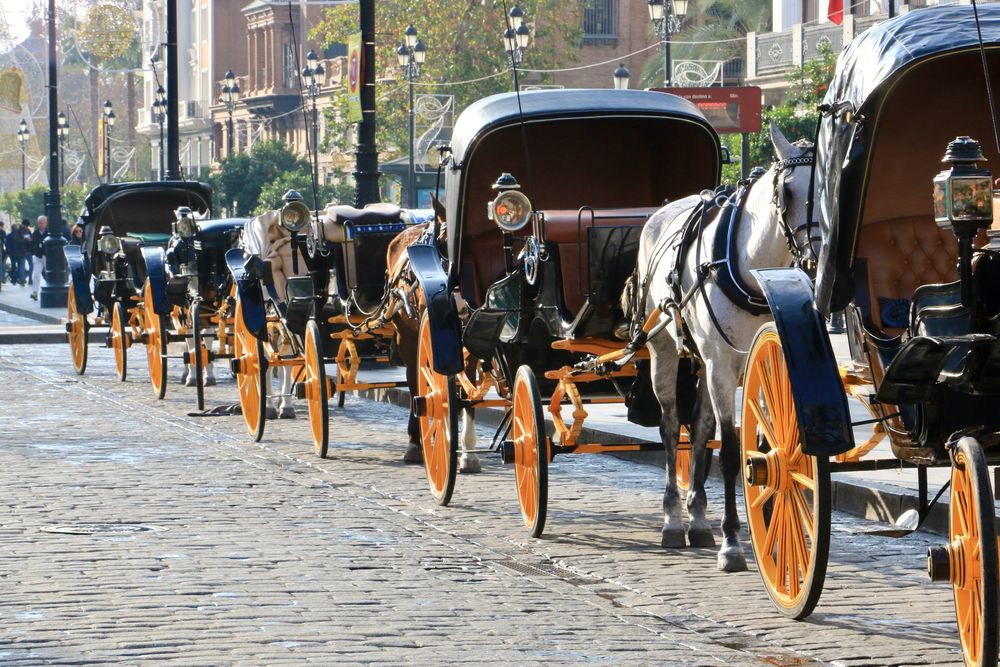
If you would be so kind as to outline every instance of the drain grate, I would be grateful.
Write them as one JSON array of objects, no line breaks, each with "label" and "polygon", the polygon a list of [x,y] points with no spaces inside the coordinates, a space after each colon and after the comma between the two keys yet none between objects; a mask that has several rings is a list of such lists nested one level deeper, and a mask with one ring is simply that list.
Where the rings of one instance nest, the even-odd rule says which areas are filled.
[{"label": "drain grate", "polygon": [[94,522],[90,523],[60,524],[41,528],[42,532],[73,535],[127,535],[145,532],[156,532],[163,529],[154,526],[126,523],[102,522]]}]

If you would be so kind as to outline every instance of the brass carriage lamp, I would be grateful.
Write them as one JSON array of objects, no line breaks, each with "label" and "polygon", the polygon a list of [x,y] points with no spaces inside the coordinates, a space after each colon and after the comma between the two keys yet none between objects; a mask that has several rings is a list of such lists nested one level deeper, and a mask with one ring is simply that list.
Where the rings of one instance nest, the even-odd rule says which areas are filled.
[{"label": "brass carriage lamp", "polygon": [[174,224],[175,233],[181,238],[185,239],[189,239],[193,237],[195,233],[196,227],[195,221],[190,207],[181,206],[176,211],[176,220]]},{"label": "brass carriage lamp", "polygon": [[986,162],[979,142],[967,136],[960,136],[949,143],[942,162],[950,167],[934,177],[933,197],[935,221],[942,228],[951,228],[958,241],[959,274],[962,288],[962,304],[967,307],[972,303],[971,282],[972,242],[978,232],[989,227],[992,221],[992,178],[989,170],[979,168],[979,162]]},{"label": "brass carriage lamp", "polygon": [[488,218],[494,222],[504,232],[511,233],[523,228],[531,219],[532,211],[530,201],[520,190],[520,186],[516,179],[509,173],[504,172],[491,187],[499,193],[488,205]]},{"label": "brass carriage lamp", "polygon": [[629,88],[630,73],[629,69],[625,67],[624,62],[615,69],[613,73],[614,89],[620,90]]},{"label": "brass carriage lamp", "polygon": [[114,234],[110,226],[105,225],[100,228],[99,235],[99,250],[107,256],[112,257],[118,253],[122,248],[121,240]]}]

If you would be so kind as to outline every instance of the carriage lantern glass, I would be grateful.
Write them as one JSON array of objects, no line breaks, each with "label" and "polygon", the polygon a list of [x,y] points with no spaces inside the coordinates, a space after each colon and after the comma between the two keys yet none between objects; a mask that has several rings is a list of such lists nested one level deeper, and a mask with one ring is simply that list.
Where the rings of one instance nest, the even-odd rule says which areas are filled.
[{"label": "carriage lantern glass", "polygon": [[179,207],[176,212],[175,232],[180,238],[189,239],[195,235],[196,228],[196,224],[190,208],[186,207]]},{"label": "carriage lantern glass", "polygon": [[488,218],[495,222],[500,229],[506,232],[514,232],[521,229],[530,221],[532,214],[531,204],[527,197],[520,191],[520,186],[514,177],[508,173],[503,173],[493,185],[493,189],[499,191],[498,195],[488,206]]},{"label": "carriage lantern glass", "polygon": [[114,234],[110,226],[103,226],[99,232],[99,248],[101,252],[110,257],[116,255],[122,248],[121,240]]},{"label": "carriage lantern glass", "polygon": [[290,232],[297,233],[301,231],[308,225],[310,218],[310,213],[309,209],[304,202],[302,195],[294,190],[290,190],[282,197],[283,205],[280,212],[280,222],[283,227]]},{"label": "carriage lantern glass", "polygon": [[974,234],[980,229],[988,227],[992,221],[992,178],[989,170],[979,168],[978,163],[987,161],[978,142],[966,136],[961,136],[950,142],[942,162],[950,167],[934,177],[933,196],[935,220],[941,228],[951,228],[957,235]]}]

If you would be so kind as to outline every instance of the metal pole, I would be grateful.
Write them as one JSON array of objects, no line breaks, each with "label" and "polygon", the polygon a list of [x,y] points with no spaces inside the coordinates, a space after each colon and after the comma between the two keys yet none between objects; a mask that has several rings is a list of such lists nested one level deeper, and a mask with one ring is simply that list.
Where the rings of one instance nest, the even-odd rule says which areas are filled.
[{"label": "metal pole", "polygon": [[105,169],[106,179],[109,184],[112,180],[111,165],[111,158],[110,154],[111,148],[111,140],[110,136],[111,132],[111,126],[106,123],[105,126]]},{"label": "metal pole", "polygon": [[233,144],[234,136],[233,138],[234,127],[232,109],[228,110],[227,131],[227,152],[226,157],[232,156],[233,152]]},{"label": "metal pole", "polygon": [[167,179],[175,180],[180,178],[179,148],[178,82],[178,29],[177,0],[166,0],[166,18],[167,60],[166,75],[167,91]]},{"label": "metal pole", "polygon": [[65,186],[65,168],[64,164],[65,150],[65,137],[60,134],[59,139],[60,152],[59,153],[59,172],[60,170],[59,182],[61,186]]},{"label": "metal pole", "polygon": [[363,85],[360,92],[360,99],[362,111],[362,120],[358,125],[355,176],[356,185],[355,206],[360,207],[379,200],[378,177],[378,156],[376,144],[375,36],[375,0],[359,0],[360,26],[362,35]]},{"label": "metal pole", "polygon": [[746,132],[742,133],[741,152],[741,178],[748,178],[750,170],[750,134]]},{"label": "metal pole", "polygon": [[411,48],[410,62],[408,66],[409,90],[409,160],[408,183],[408,206],[416,209],[415,157],[414,154],[415,144],[414,90],[413,79],[413,57]]},{"label": "metal pole", "polygon": [[664,60],[665,70],[664,75],[665,87],[671,87],[671,57],[670,34],[669,17],[665,17],[664,22]]},{"label": "metal pole", "polygon": [[[43,308],[66,307],[68,291],[68,273],[63,247],[66,242],[64,235],[64,224],[61,213],[59,144],[58,123],[58,104],[56,34],[56,0],[48,0],[48,72],[49,132],[49,182],[50,188],[46,202],[46,215],[48,223],[48,233],[43,242],[45,261],[42,284],[39,288],[39,305]],[[22,153],[22,166],[24,157]]]},{"label": "metal pole", "polygon": [[159,121],[159,172],[158,176],[159,180],[164,180],[165,176],[165,164],[164,141],[164,120],[162,115]]},{"label": "metal pole", "polygon": [[26,142],[21,142],[22,163],[21,176],[21,190],[24,190],[26,187],[26,173],[25,162]]},{"label": "metal pole", "polygon": [[312,142],[314,157],[312,160],[313,176],[313,186],[318,190],[319,185],[318,162],[318,110],[316,102],[316,94],[312,94]]}]

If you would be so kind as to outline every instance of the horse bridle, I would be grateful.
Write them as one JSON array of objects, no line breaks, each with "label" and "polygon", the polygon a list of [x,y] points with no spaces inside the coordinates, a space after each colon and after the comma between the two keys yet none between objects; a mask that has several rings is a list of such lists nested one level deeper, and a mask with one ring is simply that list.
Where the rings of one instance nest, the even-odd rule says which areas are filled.
[{"label": "horse bridle", "polygon": [[[812,242],[811,229],[819,224],[812,220],[812,193],[815,175],[815,146],[808,148],[806,153],[797,157],[779,160],[773,164],[772,203],[777,212],[778,221],[794,259],[793,265],[799,268],[808,269],[815,265],[817,258]],[[809,166],[811,170],[806,212],[806,222],[793,229],[786,219],[787,209],[784,198],[785,186],[783,173],[800,166]],[[795,238],[804,231],[806,239],[800,244]]]}]

